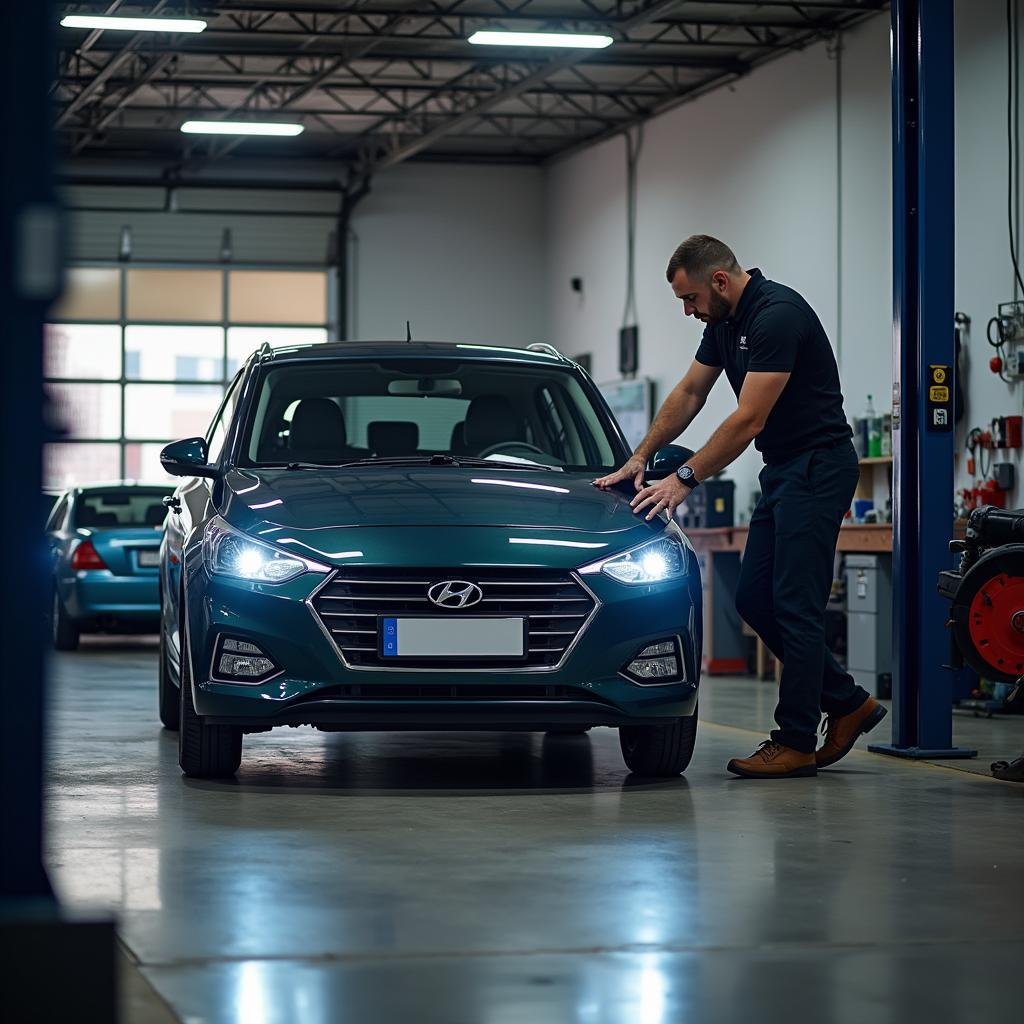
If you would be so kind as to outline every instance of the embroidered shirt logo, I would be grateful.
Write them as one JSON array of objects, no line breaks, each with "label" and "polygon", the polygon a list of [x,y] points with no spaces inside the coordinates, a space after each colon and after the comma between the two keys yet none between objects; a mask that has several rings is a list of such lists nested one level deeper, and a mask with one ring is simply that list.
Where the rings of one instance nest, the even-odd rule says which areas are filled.
[{"label": "embroidered shirt logo", "polygon": [[739,338],[738,348],[742,351],[750,351],[747,343],[747,337],[744,335]]}]

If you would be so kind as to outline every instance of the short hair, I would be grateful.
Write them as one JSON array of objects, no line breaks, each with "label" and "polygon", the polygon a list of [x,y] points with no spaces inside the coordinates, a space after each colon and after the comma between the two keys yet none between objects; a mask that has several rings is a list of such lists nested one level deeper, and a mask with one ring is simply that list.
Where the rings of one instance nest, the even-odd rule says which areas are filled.
[{"label": "short hair", "polygon": [[684,269],[688,276],[700,280],[708,280],[715,271],[722,270],[732,274],[740,269],[733,251],[723,242],[709,235],[693,235],[680,244],[674,252],[668,264],[666,275],[668,282],[672,282],[678,270]]}]

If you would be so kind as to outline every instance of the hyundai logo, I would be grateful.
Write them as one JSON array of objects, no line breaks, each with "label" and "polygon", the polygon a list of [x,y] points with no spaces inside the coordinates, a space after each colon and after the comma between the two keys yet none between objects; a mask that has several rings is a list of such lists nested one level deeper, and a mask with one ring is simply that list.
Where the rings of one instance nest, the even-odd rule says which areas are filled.
[{"label": "hyundai logo", "polygon": [[455,580],[436,583],[430,587],[427,593],[428,599],[434,604],[445,609],[454,610],[461,609],[475,605],[483,599],[483,593],[480,587],[469,581]]}]

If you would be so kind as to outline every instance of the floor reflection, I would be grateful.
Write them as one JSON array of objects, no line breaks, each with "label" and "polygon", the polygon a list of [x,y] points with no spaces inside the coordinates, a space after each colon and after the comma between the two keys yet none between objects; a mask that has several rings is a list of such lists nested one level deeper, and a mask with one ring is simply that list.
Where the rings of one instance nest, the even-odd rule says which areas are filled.
[{"label": "floor reflection", "polygon": [[247,738],[242,770],[233,782],[188,782],[178,771],[176,738],[156,724],[154,662],[151,651],[103,650],[57,659],[49,777],[49,858],[55,882],[68,905],[115,909],[123,941],[182,1019],[253,1024],[342,1021],[430,1024],[664,1024],[682,1021],[789,1021],[796,1012],[824,1024],[1015,1019],[1017,1001],[1001,1001],[1024,934],[1024,877],[1018,869],[1021,790],[973,776],[856,753],[820,778],[773,785],[734,779],[722,770],[728,756],[751,749],[757,738],[744,730],[701,724],[694,762],[684,778],[651,781],[627,774],[611,729],[575,736],[486,733],[329,734],[290,728]]},{"label": "floor reflection", "polygon": [[596,772],[590,735],[549,735],[525,733],[316,733],[312,730],[284,730],[279,734],[247,736],[242,768],[234,780],[185,780],[183,785],[198,789],[325,789],[345,791],[346,795],[425,792],[464,795],[479,792],[535,790],[554,791],[611,786],[619,788],[624,770]]}]

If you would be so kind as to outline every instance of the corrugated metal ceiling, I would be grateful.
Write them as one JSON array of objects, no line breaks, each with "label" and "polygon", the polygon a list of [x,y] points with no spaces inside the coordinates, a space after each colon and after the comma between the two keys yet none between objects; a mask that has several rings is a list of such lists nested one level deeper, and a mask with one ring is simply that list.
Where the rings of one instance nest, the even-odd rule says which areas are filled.
[{"label": "corrugated metal ceiling", "polygon": [[[836,34],[888,6],[876,0],[774,0],[754,4],[739,0],[405,0],[225,0],[184,3],[104,1],[67,4],[62,13],[187,14],[208,20],[208,30],[196,35],[142,34],[57,28],[62,46],[55,90],[58,127],[68,155],[160,161],[175,169],[203,167],[249,156],[330,157],[365,175],[410,158],[455,161],[538,162],[615,133],[673,105],[736,79],[767,60]],[[468,36],[480,28],[603,32],[615,42],[601,51],[484,48],[467,43]],[[295,139],[212,139],[180,134],[181,122],[192,117],[300,120],[306,131]]]}]

